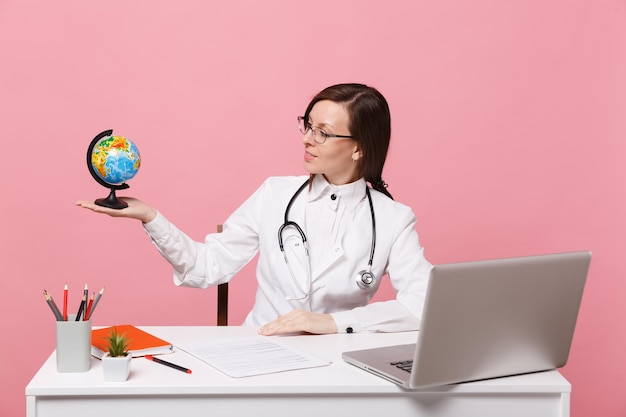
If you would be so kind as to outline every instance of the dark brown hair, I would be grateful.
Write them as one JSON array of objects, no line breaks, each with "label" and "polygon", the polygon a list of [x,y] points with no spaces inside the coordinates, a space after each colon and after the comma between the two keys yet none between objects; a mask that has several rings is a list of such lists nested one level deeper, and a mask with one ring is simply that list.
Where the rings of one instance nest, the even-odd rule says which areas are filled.
[{"label": "dark brown hair", "polygon": [[319,101],[328,100],[345,105],[350,118],[348,127],[351,135],[359,145],[363,154],[361,159],[357,162],[359,175],[371,184],[372,188],[392,198],[391,194],[387,190],[387,185],[381,177],[389,146],[391,133],[391,125],[389,108],[386,100],[380,92],[373,88],[362,84],[350,83],[348,84],[338,84],[326,88],[316,95],[309,104],[304,115],[305,120],[307,120],[314,105]]}]

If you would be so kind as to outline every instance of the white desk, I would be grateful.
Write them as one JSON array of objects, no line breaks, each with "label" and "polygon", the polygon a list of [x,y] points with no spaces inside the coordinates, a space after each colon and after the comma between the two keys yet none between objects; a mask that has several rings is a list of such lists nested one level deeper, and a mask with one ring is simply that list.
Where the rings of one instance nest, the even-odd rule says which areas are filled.
[{"label": "white desk", "polygon": [[[55,352],[50,356],[25,389],[28,417],[65,416],[149,416],[153,417],[236,416],[274,417],[389,416],[497,416],[568,417],[571,385],[561,374],[555,371],[414,391],[406,391],[393,384],[343,362],[340,355],[343,351],[402,343],[410,343],[417,339],[414,332],[389,334],[346,334],[315,336],[309,335],[280,337],[281,342],[333,362],[330,366],[236,379],[225,376],[203,362],[181,351],[162,356],[167,360],[192,369],[193,373],[188,374],[139,358],[133,358],[129,380],[125,382],[104,382],[100,361],[92,358],[91,369],[84,373],[57,373]],[[175,344],[199,340],[203,338],[223,338],[253,335],[255,329],[240,327],[141,327]]]}]

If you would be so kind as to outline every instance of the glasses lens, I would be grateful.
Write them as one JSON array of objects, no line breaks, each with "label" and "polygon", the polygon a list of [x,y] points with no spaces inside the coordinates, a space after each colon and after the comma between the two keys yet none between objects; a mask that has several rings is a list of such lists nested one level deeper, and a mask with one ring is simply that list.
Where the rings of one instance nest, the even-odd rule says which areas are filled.
[{"label": "glasses lens", "polygon": [[324,144],[327,138],[328,137],[326,132],[320,129],[317,129],[317,131],[314,130],[313,138],[316,142],[320,144]]},{"label": "glasses lens", "polygon": [[301,133],[305,135],[311,131],[311,136],[315,142],[321,144],[325,143],[328,136],[326,132],[318,128],[311,126],[308,122],[303,116],[298,116],[298,127]]}]

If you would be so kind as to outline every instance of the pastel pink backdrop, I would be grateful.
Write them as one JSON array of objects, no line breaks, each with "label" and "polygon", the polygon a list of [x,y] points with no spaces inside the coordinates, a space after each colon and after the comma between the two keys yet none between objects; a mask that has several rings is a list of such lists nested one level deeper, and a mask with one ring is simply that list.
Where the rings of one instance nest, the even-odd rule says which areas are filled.
[{"label": "pastel pink backdrop", "polygon": [[[619,0],[477,1],[253,1],[51,2],[38,0],[0,1],[0,128],[2,156],[0,167],[0,251],[1,267],[0,416],[24,415],[24,387],[54,347],[54,322],[41,294],[44,288],[60,301],[64,282],[70,285],[72,310],[86,281],[94,291],[107,286],[93,324],[208,325],[215,324],[215,292],[173,287],[170,268],[153,249],[138,223],[97,215],[73,206],[74,200],[104,197],[107,191],[92,180],[85,166],[85,151],[92,137],[106,128],[131,138],[140,146],[144,166],[123,195],[135,195],[153,204],[196,239],[211,231],[269,175],[302,174],[302,148],[294,119],[318,90],[333,83],[355,81],[374,85],[386,95],[392,110],[393,140],[384,176],[395,198],[413,207],[427,256],[432,263],[587,249],[594,255],[570,359],[562,372],[573,384],[571,416],[623,416],[625,411],[625,264],[623,260],[626,202],[624,197],[626,118],[626,4]],[[249,266],[232,281],[231,323],[240,324],[251,305],[255,288],[253,266]],[[387,287],[380,298],[393,296]]]}]

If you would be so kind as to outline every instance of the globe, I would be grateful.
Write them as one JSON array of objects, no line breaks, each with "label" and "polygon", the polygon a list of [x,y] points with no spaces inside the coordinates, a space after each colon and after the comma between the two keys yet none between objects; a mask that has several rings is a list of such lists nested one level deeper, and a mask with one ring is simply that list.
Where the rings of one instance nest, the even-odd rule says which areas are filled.
[{"label": "globe", "polygon": [[115,191],[130,187],[125,183],[136,175],[141,165],[141,159],[139,150],[135,144],[129,139],[123,136],[113,135],[112,129],[99,133],[91,142],[87,154],[87,164],[90,172],[96,181],[105,187],[110,188],[110,193],[107,198],[95,200],[95,204],[119,210],[128,206],[124,201],[117,199]]}]

